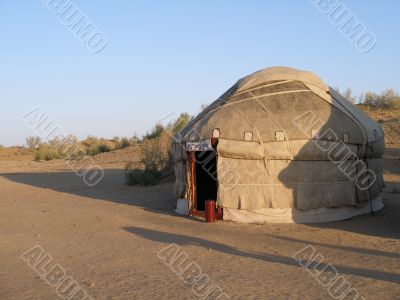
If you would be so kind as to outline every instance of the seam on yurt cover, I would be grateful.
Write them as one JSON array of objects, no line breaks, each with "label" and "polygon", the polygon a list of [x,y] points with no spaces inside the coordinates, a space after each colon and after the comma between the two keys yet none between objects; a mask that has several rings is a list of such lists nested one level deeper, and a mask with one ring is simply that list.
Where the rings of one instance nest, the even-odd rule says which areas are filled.
[{"label": "seam on yurt cover", "polygon": [[[259,87],[251,88],[246,90],[240,91],[241,87],[245,85],[251,78],[261,73],[266,70],[260,70],[239,80],[226,92],[213,102],[209,106],[210,110],[206,109],[202,112],[195,118],[191,121],[182,129],[180,133],[185,134],[188,128],[209,114],[221,108],[222,106],[227,105],[227,101],[236,95],[234,93],[224,99],[222,98],[226,95],[229,95],[229,92],[235,89],[241,94],[247,91],[269,86],[286,83],[292,81],[297,81],[301,82],[306,85],[310,85],[325,92],[330,89],[321,79],[317,77],[313,74],[309,72],[302,71],[299,73],[294,74],[289,72],[288,75],[280,74],[281,78],[272,78],[268,81],[277,80],[282,80],[282,81],[264,85]],[[308,79],[309,76],[313,76],[317,82]],[[284,67],[277,67],[277,69],[282,69],[281,72],[285,73]],[[277,76],[272,74],[269,76]],[[264,94],[267,95],[273,95],[271,94]]]},{"label": "seam on yurt cover", "polygon": [[339,101],[335,95],[331,95],[332,98],[336,100],[339,105],[344,109],[358,122],[360,127],[365,131],[366,137],[365,145],[367,145],[369,143],[369,139],[367,130],[362,123],[363,122],[360,122],[356,116]]},{"label": "seam on yurt cover", "polygon": [[[318,92],[312,90],[312,92],[331,105],[336,108],[343,113],[358,126],[361,131],[363,136],[366,134],[365,139],[369,140],[368,139],[368,135],[364,127],[358,119],[358,118],[354,116],[351,112],[338,101],[334,95],[323,90],[322,89],[323,93],[316,93]],[[363,145],[366,145],[365,141],[363,139]]]},{"label": "seam on yurt cover", "polygon": [[318,182],[298,183],[253,183],[255,184],[249,183],[238,183],[232,184],[226,183],[228,184],[222,183],[219,184],[227,186],[231,185],[236,186],[266,186],[270,185],[277,186],[298,185],[326,185],[337,184],[354,183],[354,182],[350,180],[351,181],[345,181],[325,182]]},{"label": "seam on yurt cover", "polygon": [[[188,123],[185,127],[186,128],[187,126],[191,126],[209,114],[218,110],[226,106],[231,105],[235,103],[239,103],[245,101],[263,97],[266,96],[270,96],[289,93],[300,92],[310,92],[310,90],[291,90],[289,91],[285,91],[277,92],[266,94],[264,94],[260,96],[256,96],[244,99],[230,103],[228,103],[229,100],[236,96],[242,93],[242,92],[238,94],[235,93],[223,100],[224,99],[218,99],[211,104],[210,105],[210,110],[204,111],[193,120],[193,124],[192,122]],[[281,84],[294,81],[295,80],[292,80],[288,81],[283,81],[276,83],[268,84],[264,86],[250,89],[250,90],[254,90],[265,87]],[[243,92],[244,93],[250,91],[248,90],[244,91]],[[215,107],[218,103],[218,106],[213,108],[214,105]]]},{"label": "seam on yurt cover", "polygon": [[[223,107],[239,103],[251,100],[255,100],[260,98],[272,96],[278,95],[295,93],[306,92],[313,92],[308,89],[301,89],[299,90],[294,90],[278,92],[270,93],[252,97],[240,100],[230,103],[226,103]],[[218,107],[217,109],[219,109]]]},{"label": "seam on yurt cover", "polygon": [[[369,138],[367,130],[363,125],[362,122],[358,121],[358,118],[357,120],[361,126],[364,130],[366,135],[366,139],[365,144],[366,149],[368,148],[372,149],[371,152],[373,152],[373,146],[372,148],[369,144]],[[369,198],[370,204],[371,214],[373,211],[372,202],[372,198],[371,187],[372,187],[371,185],[368,189]],[[355,116],[337,99],[332,94],[332,98],[333,98],[350,114],[355,118]],[[367,158],[365,161],[367,169],[369,169],[369,165],[368,160]],[[368,177],[368,184],[370,183],[370,179]],[[367,153],[367,149],[366,151],[365,155]],[[357,157],[359,158],[358,155]],[[376,174],[375,175],[376,177]]]},{"label": "seam on yurt cover", "polygon": [[[317,87],[316,85],[298,80],[290,79],[263,85],[258,87],[252,88],[242,91],[238,93],[234,93],[225,99],[220,99],[223,95],[212,103],[210,105],[210,110],[205,110],[202,112],[195,118],[185,126],[180,133],[183,133],[183,136],[186,132],[186,129],[195,124],[200,120],[212,113],[220,109],[225,106],[246,101],[269,96],[284,94],[299,92],[312,92],[309,90],[294,90],[278,92],[271,93],[244,99],[232,103],[228,103],[229,100],[236,96],[247,92],[252,91],[266,87],[271,86],[297,81],[301,82],[305,84],[310,84]],[[238,85],[239,80],[236,84],[231,87],[228,91]],[[216,105],[217,107],[212,108]]]},{"label": "seam on yurt cover", "polygon": [[255,130],[259,140],[260,147],[262,147],[261,135],[260,134],[257,128],[251,123],[243,112],[238,108],[234,106],[233,107],[237,113],[238,112],[241,115],[248,125]]},{"label": "seam on yurt cover", "polygon": [[313,92],[310,90],[306,89],[303,89],[299,90],[295,90],[271,93],[244,99],[234,102],[230,103],[224,102],[229,100],[228,99],[224,100],[216,100],[215,102],[219,101],[223,104],[220,104],[219,106],[208,111],[203,113],[196,118],[185,126],[185,127],[186,128],[182,129],[182,133],[185,134],[186,130],[184,132],[184,129],[189,128],[190,125],[191,127],[195,124],[200,120],[205,117],[209,114],[214,112],[227,106],[228,106],[246,101],[253,100],[260,98],[272,96],[277,95],[294,93],[309,92]]},{"label": "seam on yurt cover", "polygon": [[324,89],[320,86],[310,82],[304,81],[300,81],[302,82],[307,86],[312,85],[312,86],[322,90],[325,92],[328,92],[329,90],[329,86],[326,86],[326,89]]},{"label": "seam on yurt cover", "polygon": [[[268,175],[269,176],[271,176],[271,173],[269,171],[266,160],[266,152],[261,135],[257,129],[257,132],[259,136],[259,142],[261,149],[262,147],[263,155],[263,164],[264,168]],[[250,95],[253,96],[253,91],[252,92],[251,90]],[[256,101],[259,102],[259,100]],[[258,128],[256,126],[254,127]],[[237,103],[236,101],[235,103]],[[233,107],[235,107],[234,105]]]},{"label": "seam on yurt cover", "polygon": [[[334,161],[330,159],[299,159],[283,158],[279,158],[273,157],[268,156],[264,158],[244,158],[243,156],[237,155],[221,154],[219,155],[225,158],[229,158],[241,160],[250,160],[254,161],[259,160],[264,160],[265,158],[269,161],[284,161],[303,162],[340,162],[343,160],[338,160]],[[367,158],[370,159],[382,159],[380,158]],[[345,162],[353,160],[349,159]]]},{"label": "seam on yurt cover", "polygon": [[[252,125],[252,124],[248,119],[247,117],[240,109],[233,105],[232,107],[240,114],[242,115],[242,116],[248,124],[249,125],[255,130],[258,137],[258,142],[263,151],[264,160],[263,158],[264,164],[263,162],[264,168],[265,170],[269,177],[270,175],[270,173],[266,165],[265,160],[265,150],[263,146],[263,143],[261,135],[256,126]],[[252,93],[251,91],[250,94]]]},{"label": "seam on yurt cover", "polygon": [[[365,153],[363,154],[367,154],[367,149],[369,146],[372,150],[374,148],[369,145],[369,138],[367,130],[363,125],[361,121],[358,121],[358,119],[337,99],[336,98],[334,95],[331,95],[333,99],[335,99],[339,104],[344,109],[355,118],[363,130],[364,130],[366,137],[365,143],[362,144],[365,145]],[[368,188],[368,192],[370,205],[371,214],[373,212],[372,203],[372,196],[371,189],[372,185]],[[365,161],[367,169],[369,169],[369,165],[368,160],[367,158]],[[355,185],[355,192],[357,195],[357,189]],[[370,179],[368,177],[368,184],[370,183]],[[359,158],[359,157],[357,154],[357,158]],[[358,195],[356,199],[358,200]],[[358,175],[358,170],[357,173]]]},{"label": "seam on yurt cover", "polygon": [[286,80],[291,79],[293,80],[311,84],[320,88],[328,90],[329,88],[323,81],[323,80],[311,72],[301,70],[297,70],[285,67],[279,66],[274,67],[260,70],[259,70],[241,79],[238,83],[240,82],[240,88],[247,85],[251,85],[252,83],[257,82],[257,78],[261,78],[265,81],[270,80]]},{"label": "seam on yurt cover", "polygon": [[[291,138],[290,141],[310,141],[310,139],[300,138]],[[228,138],[220,138],[220,140],[235,141],[243,141],[242,139]],[[358,143],[354,143],[348,142],[347,145],[351,145],[354,146],[361,145]],[[266,140],[268,141],[263,141],[263,143],[268,143],[277,142],[274,140]],[[321,138],[320,137],[319,141],[328,141],[332,142],[332,140]],[[369,143],[379,142],[385,138],[381,138],[373,142],[371,142]],[[182,144],[179,142],[174,142],[174,144]],[[380,156],[376,158],[381,158],[384,156]]]},{"label": "seam on yurt cover", "polygon": [[[285,143],[288,151],[290,155],[291,159],[293,159],[293,156],[289,142],[289,138],[287,133],[283,126],[281,125],[279,121],[277,121],[265,106],[261,103],[259,99],[257,99],[258,104],[261,106],[261,107],[268,115],[272,120],[273,121],[279,126],[284,133],[285,135]],[[265,154],[265,149],[263,146],[264,152]],[[264,156],[265,158],[265,155]]]},{"label": "seam on yurt cover", "polygon": [[259,86],[251,88],[235,93],[231,96],[224,101],[227,101],[236,96],[252,91],[267,87],[272,86],[278,85],[286,83],[294,82],[296,80],[283,80],[285,81],[281,81],[272,83]]}]

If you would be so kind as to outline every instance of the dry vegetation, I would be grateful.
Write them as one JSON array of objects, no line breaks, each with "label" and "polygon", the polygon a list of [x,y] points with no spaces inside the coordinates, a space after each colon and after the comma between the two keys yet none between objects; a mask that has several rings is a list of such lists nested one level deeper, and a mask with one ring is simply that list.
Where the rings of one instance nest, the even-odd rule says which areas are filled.
[{"label": "dry vegetation", "polygon": [[171,178],[173,171],[173,166],[171,152],[170,152],[172,139],[188,122],[190,120],[190,116],[186,113],[182,113],[176,120],[166,127],[159,124],[156,125],[151,132],[147,133],[140,142],[141,152],[142,154],[138,164],[128,163],[125,168],[126,181],[128,185],[154,185],[159,183],[162,179],[167,177]]},{"label": "dry vegetation", "polygon": [[385,141],[387,145],[400,144],[400,109],[394,108],[379,108],[361,104],[357,106],[365,112],[372,118],[379,123],[384,131],[385,135]]},{"label": "dry vegetation", "polygon": [[167,131],[162,131],[159,136],[143,141],[140,145],[141,157],[139,161],[133,162],[128,162],[125,167],[125,171],[126,181],[128,185],[141,185],[145,186],[150,185],[155,185],[159,183],[163,177],[167,176],[171,173],[172,167],[170,156],[171,136]]},{"label": "dry vegetation", "polygon": [[387,145],[400,144],[400,96],[392,89],[387,89],[380,94],[369,91],[358,96],[353,96],[351,89],[347,88],[344,92],[343,95],[346,99],[354,104],[358,98],[357,107],[368,114],[380,124],[385,133],[385,141]]},{"label": "dry vegetation", "polygon": [[[12,147],[0,149],[0,160],[15,160],[16,157],[22,157],[26,160],[33,160],[37,162],[61,159],[70,160],[80,160],[88,156],[100,156],[99,154],[111,152],[109,158],[113,157],[113,153],[120,153],[114,157],[125,164],[125,177],[127,185],[155,185],[165,180],[169,180],[173,178],[172,160],[170,151],[172,139],[188,122],[191,117],[186,113],[182,113],[177,119],[167,126],[156,124],[152,130],[140,138],[135,135],[130,138],[126,137],[115,137],[112,139],[105,139],[92,136],[88,136],[85,140],[79,141],[75,136],[71,135],[64,137],[55,137],[46,141],[36,136],[27,137],[25,147]],[[126,148],[129,152],[121,151]],[[135,155],[129,155],[128,153],[135,153]]]},{"label": "dry vegetation", "polygon": [[79,141],[74,135],[70,135],[63,138],[59,137],[55,137],[52,139],[45,141],[39,137],[31,136],[26,138],[26,148],[33,152],[35,161],[47,161],[55,159],[80,159],[86,156],[94,156],[98,154],[125,148],[136,144],[136,137],[130,138],[122,137],[124,138],[115,137],[111,140],[89,136],[85,140]]}]

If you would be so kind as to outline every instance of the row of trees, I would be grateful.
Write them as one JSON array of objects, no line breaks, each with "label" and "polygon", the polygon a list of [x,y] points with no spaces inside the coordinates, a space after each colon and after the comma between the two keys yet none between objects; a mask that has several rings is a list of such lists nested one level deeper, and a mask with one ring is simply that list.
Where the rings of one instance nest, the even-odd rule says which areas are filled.
[{"label": "row of trees", "polygon": [[368,91],[357,96],[353,94],[352,89],[348,88],[342,93],[341,93],[337,87],[335,90],[342,94],[345,98],[349,101],[354,104],[358,103],[376,108],[381,108],[379,109],[385,108],[400,109],[400,98],[399,94],[392,89],[387,89],[380,94],[375,93],[371,91]]}]

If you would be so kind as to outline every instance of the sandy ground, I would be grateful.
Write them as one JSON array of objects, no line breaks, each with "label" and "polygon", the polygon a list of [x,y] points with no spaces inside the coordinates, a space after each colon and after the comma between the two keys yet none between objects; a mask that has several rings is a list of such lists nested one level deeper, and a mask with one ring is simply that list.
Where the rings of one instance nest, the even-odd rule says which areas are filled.
[{"label": "sandy ground", "polygon": [[329,272],[323,272],[315,278],[316,271],[302,267],[292,255],[310,244],[319,255],[321,264],[315,268],[318,272],[330,263],[348,283],[367,299],[400,299],[400,149],[387,150],[385,179],[388,185],[384,195],[385,209],[374,216],[366,215],[340,222],[321,225],[270,224],[260,225],[246,225],[228,222],[205,223],[198,219],[175,216],[171,211],[175,203],[171,190],[171,184],[166,183],[155,187],[129,187],[124,185],[123,170],[124,161],[111,156],[100,156],[97,160],[106,170],[104,180],[94,188],[88,188],[79,176],[67,168],[64,161],[34,162],[28,160],[0,161],[0,299],[59,299],[56,293],[57,287],[46,283],[19,255],[38,244],[53,259],[49,265],[39,265],[45,272],[58,263],[93,299],[196,299],[192,284],[183,282],[179,276],[157,256],[157,252],[171,244],[177,244],[180,250],[188,255],[185,265],[196,261],[202,273],[207,275],[233,299],[330,299],[329,287],[317,282],[325,276],[329,278]]}]

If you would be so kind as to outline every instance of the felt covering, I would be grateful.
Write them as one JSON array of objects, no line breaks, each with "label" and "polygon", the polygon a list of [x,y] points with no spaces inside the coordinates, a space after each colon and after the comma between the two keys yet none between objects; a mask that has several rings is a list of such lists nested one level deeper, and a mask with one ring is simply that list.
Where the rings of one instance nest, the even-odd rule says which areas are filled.
[{"label": "felt covering", "polygon": [[[256,72],[240,80],[231,88],[202,112],[180,131],[180,137],[172,146],[176,177],[175,192],[177,198],[190,198],[187,156],[185,148],[186,142],[197,142],[211,139],[215,129],[219,129],[217,152],[218,187],[217,204],[231,210],[294,209],[298,212],[321,208],[361,207],[380,195],[383,185],[383,169],[384,139],[383,132],[378,124],[332,89],[327,86],[321,79],[312,73],[284,67],[273,67]],[[374,175],[370,177],[370,187],[366,189],[357,180],[352,174],[359,174],[363,167],[371,170]]]}]

